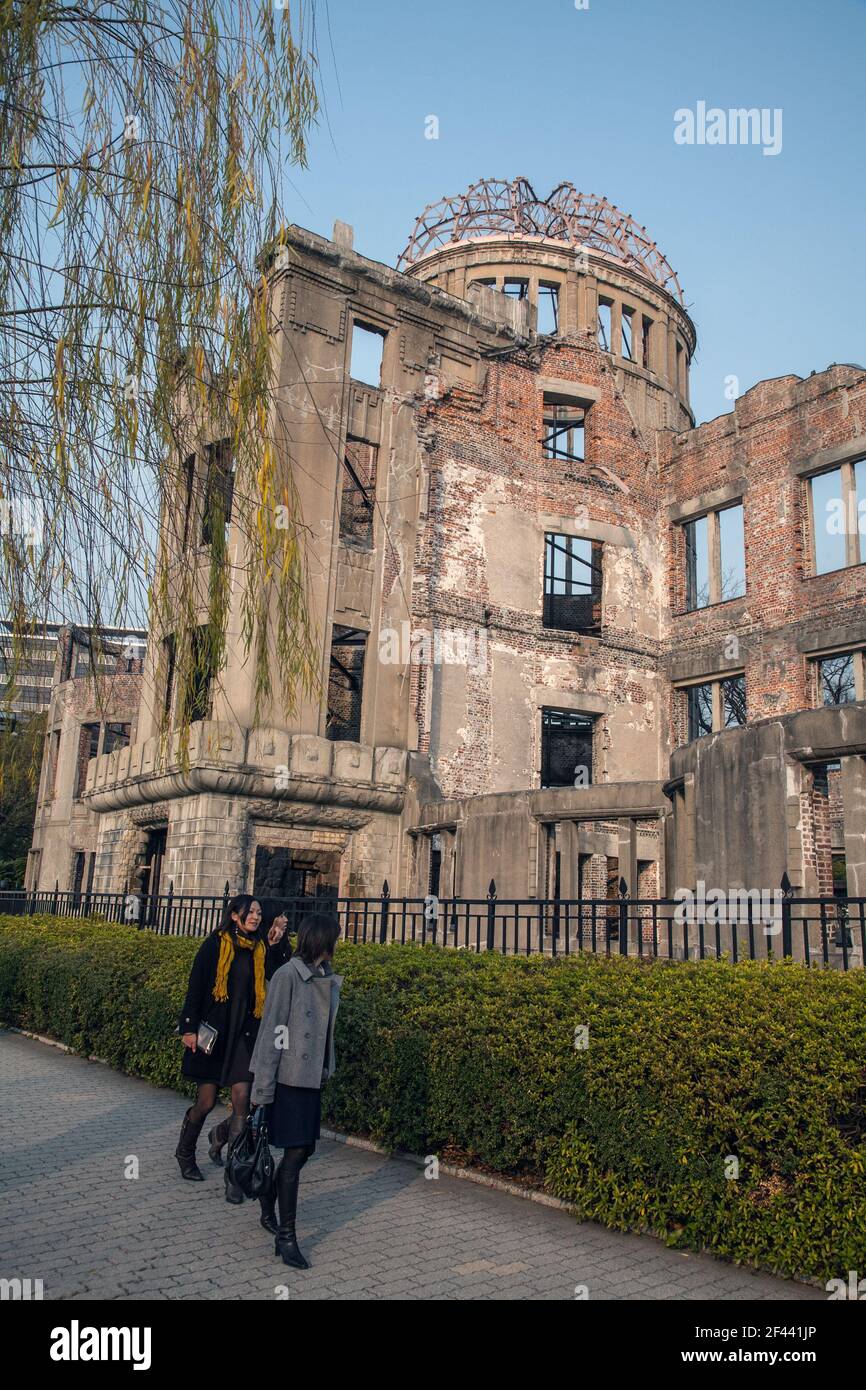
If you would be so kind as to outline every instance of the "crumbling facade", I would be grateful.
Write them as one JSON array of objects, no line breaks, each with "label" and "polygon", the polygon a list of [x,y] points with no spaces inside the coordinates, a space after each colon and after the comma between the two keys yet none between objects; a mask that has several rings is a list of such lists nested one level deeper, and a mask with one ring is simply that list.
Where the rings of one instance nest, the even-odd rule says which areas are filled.
[{"label": "crumbling facade", "polygon": [[[520,181],[480,185],[425,212],[395,271],[355,253],[349,228],[337,223],[333,241],[292,227],[286,265],[273,270],[275,398],[309,535],[310,613],[321,639],[321,686],[289,722],[274,711],[253,725],[254,672],[230,619],[230,655],[192,729],[189,766],[182,766],[174,740],[161,752],[159,716],[172,703],[169,632],[150,643],[136,740],[91,762],[83,799],[99,820],[96,886],[122,890],[142,836],[161,839],[164,876],[178,892],[221,892],[223,884],[270,893],[377,894],[386,878],[393,894],[481,897],[494,877],[501,897],[606,897],[622,878],[631,892],[659,896],[702,879],[722,887],[777,886],[783,870],[804,893],[832,889],[834,882],[865,893],[864,577],[857,509],[866,499],[866,371],[853,365],[757,384],[726,414],[695,429],[687,392],[696,337],[676,276],[645,230],[610,205],[563,185],[545,200]],[[185,497],[193,515],[173,520],[191,563],[208,563],[200,500],[217,439],[202,437]]]}]

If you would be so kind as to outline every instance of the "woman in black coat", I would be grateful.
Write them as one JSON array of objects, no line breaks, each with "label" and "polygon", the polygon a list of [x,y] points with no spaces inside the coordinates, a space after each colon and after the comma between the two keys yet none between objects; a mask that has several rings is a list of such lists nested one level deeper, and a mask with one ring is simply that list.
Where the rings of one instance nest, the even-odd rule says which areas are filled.
[{"label": "woman in black coat", "polygon": [[[217,929],[205,939],[194,960],[179,1023],[184,1049],[181,1074],[197,1083],[197,1099],[186,1113],[175,1153],[183,1179],[203,1181],[195,1156],[196,1144],[205,1120],[215,1106],[220,1088],[231,1088],[232,1114],[209,1133],[209,1155],[216,1164],[222,1163],[221,1149],[245,1128],[250,1108],[251,1075],[249,1065],[263,1010],[267,979],[291,957],[284,915],[273,917],[265,932],[260,902],[245,893],[229,900]],[[226,1182],[226,1200],[235,1204],[244,1200],[241,1190]],[[217,1030],[211,1051],[203,1050],[207,1028]]]}]

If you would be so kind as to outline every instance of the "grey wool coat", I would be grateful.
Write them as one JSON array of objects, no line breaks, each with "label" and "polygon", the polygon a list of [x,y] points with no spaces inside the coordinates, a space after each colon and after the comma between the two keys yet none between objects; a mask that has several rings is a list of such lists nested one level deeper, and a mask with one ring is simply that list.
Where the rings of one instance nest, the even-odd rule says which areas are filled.
[{"label": "grey wool coat", "polygon": [[277,1084],[318,1089],[334,1071],[336,1063],[333,1035],[343,977],[334,974],[329,964],[324,964],[325,975],[320,975],[296,954],[273,975],[268,986],[264,1009],[250,1066],[254,1079],[251,1096],[254,1104],[271,1104]]}]

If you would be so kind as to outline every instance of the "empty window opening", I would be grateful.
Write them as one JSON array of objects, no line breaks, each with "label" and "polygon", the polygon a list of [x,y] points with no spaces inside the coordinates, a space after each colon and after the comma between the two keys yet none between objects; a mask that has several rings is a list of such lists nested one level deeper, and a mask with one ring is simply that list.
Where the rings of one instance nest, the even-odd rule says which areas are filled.
[{"label": "empty window opening", "polygon": [[211,629],[207,625],[196,628],[192,633],[191,654],[191,664],[184,691],[183,710],[183,721],[191,723],[205,720],[210,716],[212,703],[212,685],[215,672],[215,656],[213,647]]},{"label": "empty window opening", "polygon": [[642,316],[641,347],[641,365],[647,370],[651,369],[651,342],[652,320],[646,316]]},{"label": "empty window opening", "polygon": [[821,659],[818,663],[820,695],[822,705],[834,706],[856,701],[855,663],[854,653],[845,653]]},{"label": "empty window opening", "polygon": [[234,486],[234,468],[230,443],[227,439],[206,446],[206,477],[201,539],[203,544],[211,545],[215,538],[227,541],[231,522]]},{"label": "empty window opening", "polygon": [[611,324],[612,302],[605,300],[599,300],[598,307],[598,342],[602,350],[610,352],[611,348]]},{"label": "empty window opening", "polygon": [[54,731],[49,734],[48,743],[48,763],[47,786],[49,799],[53,799],[56,795],[60,753],[60,745],[61,735],[60,731]]},{"label": "empty window opening", "polygon": [[81,893],[83,889],[87,856],[84,851],[75,851],[73,858],[73,866],[71,880],[71,888],[73,893],[77,895]]},{"label": "empty window opening", "polygon": [[183,467],[183,513],[182,548],[186,549],[189,539],[194,496],[196,457],[194,453],[186,458]]},{"label": "empty window opening", "polygon": [[100,732],[100,723],[85,723],[80,728],[77,774],[75,793],[75,797],[79,799],[85,790],[88,764],[91,759],[97,757],[99,752]]},{"label": "empty window opening", "polygon": [[537,332],[541,335],[552,335],[559,332],[559,285],[552,283],[540,283],[538,293],[538,311]]},{"label": "empty window opening", "polygon": [[676,348],[676,383],[677,389],[681,397],[685,398],[686,390],[685,361],[685,357],[682,345],[677,341]]},{"label": "empty window opening", "polygon": [[[834,897],[846,898],[848,894],[847,881],[847,865],[845,852],[840,851],[831,853],[832,888]],[[850,928],[844,918],[839,919],[837,929],[837,938],[847,932],[847,939],[844,944],[851,947],[852,943]],[[836,944],[843,944],[838,939]]]},{"label": "empty window opening", "polygon": [[544,412],[542,445],[544,458],[567,460],[581,462],[585,461],[585,434],[586,412],[584,408],[544,404]]},{"label": "empty window opening", "polygon": [[566,710],[543,708],[542,713],[542,753],[541,788],[572,787],[592,784],[593,720],[587,715]]},{"label": "empty window opening", "polygon": [[826,573],[846,566],[848,559],[844,520],[842,469],[837,468],[810,478],[810,484],[814,539],[815,574]]},{"label": "empty window opening", "polygon": [[494,276],[489,278],[481,278],[473,280],[469,282],[469,289],[473,285],[478,285],[490,288],[495,290],[497,287],[497,282]]},{"label": "empty window opening", "polygon": [[332,740],[360,741],[364,666],[367,634],[361,630],[335,625],[333,629],[330,662],[326,726],[326,737]]},{"label": "empty window opening", "polygon": [[690,741],[721,730],[745,726],[747,722],[746,683],[744,673],[740,673],[718,680],[706,681],[686,688],[688,737]]},{"label": "empty window opening", "polygon": [[722,602],[744,595],[746,591],[743,505],[739,504],[720,511],[716,514],[719,532],[719,597]]},{"label": "empty window opening", "polygon": [[529,288],[529,283],[528,279],[520,278],[504,278],[502,289],[504,293],[509,297],[522,301],[528,298]]},{"label": "empty window opening", "polygon": [[741,727],[746,725],[746,696],[745,677],[743,673],[723,680],[720,683],[722,724],[724,728]]},{"label": "empty window opening", "polygon": [[442,857],[441,838],[440,834],[433,834],[430,838],[430,851],[428,885],[428,894],[438,897],[440,892]]},{"label": "empty window opening", "polygon": [[28,850],[27,869],[25,883],[32,892],[38,889],[40,873],[41,859],[41,850]]},{"label": "empty window opening", "polygon": [[545,627],[591,634],[601,631],[602,575],[602,543],[585,538],[547,532],[545,539],[543,622]]},{"label": "empty window opening", "polygon": [[710,605],[710,566],[707,516],[687,523],[684,528],[686,552],[686,606],[690,611]]},{"label": "empty window opening", "polygon": [[688,737],[690,742],[713,732],[713,695],[711,682],[699,685],[691,686],[688,690]]},{"label": "empty window opening", "polygon": [[130,723],[106,723],[102,751],[107,754],[126,748],[130,743],[131,727]]},{"label": "empty window opening", "polygon": [[164,642],[164,659],[165,677],[163,711],[166,718],[170,719],[173,705],[176,664],[176,640],[173,634],[167,637]]},{"label": "empty window opening", "polygon": [[350,439],[346,443],[346,448],[343,463],[339,534],[342,541],[359,548],[368,549],[373,545],[377,454],[376,446]]},{"label": "empty window opening", "polygon": [[860,538],[866,527],[866,460],[859,460],[811,477],[808,481],[810,491],[814,554],[814,573],[819,574],[861,563],[865,552]]},{"label": "empty window opening", "polygon": [[690,611],[743,596],[746,591],[743,508],[741,503],[719,511],[712,512],[684,524],[686,572],[686,608]]},{"label": "empty window opening", "polygon": [[352,333],[350,374],[353,380],[378,388],[381,383],[385,336],[382,331],[364,326],[357,322],[353,322]]},{"label": "empty window opening", "polygon": [[622,307],[621,315],[621,354],[624,359],[634,361],[634,354],[633,310]]}]

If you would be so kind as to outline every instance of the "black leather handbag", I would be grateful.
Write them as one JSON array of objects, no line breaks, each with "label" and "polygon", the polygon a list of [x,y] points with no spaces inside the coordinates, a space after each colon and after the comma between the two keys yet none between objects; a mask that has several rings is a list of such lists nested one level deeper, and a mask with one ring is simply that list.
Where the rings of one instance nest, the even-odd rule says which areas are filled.
[{"label": "black leather handbag", "polygon": [[274,1163],[269,1145],[267,1125],[264,1115],[264,1109],[260,1108],[244,1129],[235,1139],[228,1153],[226,1165],[226,1183],[238,1186],[247,1198],[269,1200],[273,1195],[275,1186]]}]

